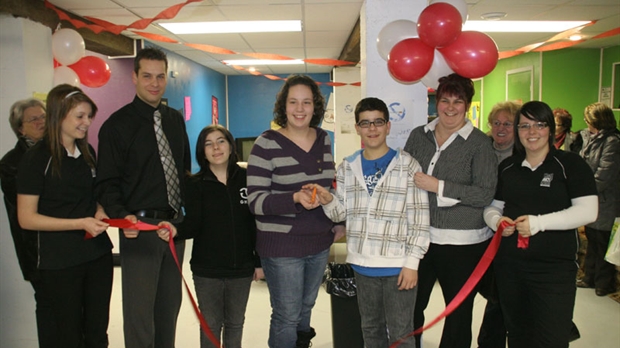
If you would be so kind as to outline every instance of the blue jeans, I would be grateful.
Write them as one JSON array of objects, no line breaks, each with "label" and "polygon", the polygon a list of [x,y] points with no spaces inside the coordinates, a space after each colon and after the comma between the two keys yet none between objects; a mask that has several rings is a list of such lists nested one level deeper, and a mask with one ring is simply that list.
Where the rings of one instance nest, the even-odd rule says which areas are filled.
[{"label": "blue jeans", "polygon": [[314,306],[327,264],[329,248],[317,254],[299,258],[287,257],[261,258],[264,273],[269,288],[272,311],[268,344],[270,348],[295,348],[297,337],[297,331],[310,331],[311,310]]},{"label": "blue jeans", "polygon": [[[417,291],[417,286],[410,290],[398,290],[398,276],[380,277],[368,277],[355,272],[355,278],[357,286],[357,296],[365,348],[386,348],[401,338],[413,331],[413,315]],[[399,344],[399,348],[415,348],[415,341],[413,336]]]},{"label": "blue jeans", "polygon": [[[194,275],[193,278],[200,309],[209,327],[217,339],[221,341],[221,332],[224,332],[222,345],[228,348],[241,348],[243,329],[247,304],[251,287],[252,277],[234,278],[211,278],[201,277]],[[206,348],[215,347],[200,328],[200,348]]]}]

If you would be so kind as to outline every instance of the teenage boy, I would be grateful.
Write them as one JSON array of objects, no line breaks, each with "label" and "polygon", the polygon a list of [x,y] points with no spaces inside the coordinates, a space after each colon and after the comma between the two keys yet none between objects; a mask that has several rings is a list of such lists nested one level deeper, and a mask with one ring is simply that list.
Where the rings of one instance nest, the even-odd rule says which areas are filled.
[{"label": "teenage boy", "polygon": [[[390,129],[389,113],[386,104],[378,98],[365,98],[358,103],[355,110],[356,132],[360,135],[364,148],[345,158],[337,171],[337,187],[335,195],[319,185],[311,184],[304,187],[309,190],[316,190],[317,205],[321,204],[327,216],[335,222],[346,221],[347,249],[347,263],[351,264],[355,274],[359,307],[364,341],[367,348],[385,348],[413,331],[413,312],[417,293],[418,265],[429,245],[429,209],[427,192],[417,188],[414,182],[414,173],[423,171],[417,161],[407,153],[389,148],[386,142]],[[407,339],[399,347],[414,347],[414,339]]]}]

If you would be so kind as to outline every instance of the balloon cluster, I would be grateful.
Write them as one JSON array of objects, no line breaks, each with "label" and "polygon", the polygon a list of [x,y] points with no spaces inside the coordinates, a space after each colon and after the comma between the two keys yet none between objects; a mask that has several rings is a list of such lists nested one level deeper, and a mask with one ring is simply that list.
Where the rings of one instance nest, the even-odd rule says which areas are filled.
[{"label": "balloon cluster", "polygon": [[406,20],[396,20],[383,27],[377,38],[377,48],[380,55],[387,63],[388,69],[393,78],[402,83],[412,83],[420,81],[429,88],[437,89],[439,77],[455,73],[467,78],[477,78],[485,76],[495,68],[499,56],[497,47],[492,38],[483,33],[475,31],[462,31],[462,26],[467,19],[467,5],[464,0],[431,0],[429,5],[421,13],[417,22]]},{"label": "balloon cluster", "polygon": [[93,56],[85,56],[85,44],[83,39],[77,31],[63,28],[56,31],[52,36],[52,51],[54,58],[54,77],[53,82],[54,86],[61,84],[68,84],[76,86],[82,84],[89,87],[100,87],[104,85],[109,81],[111,74],[109,66],[103,59]]}]

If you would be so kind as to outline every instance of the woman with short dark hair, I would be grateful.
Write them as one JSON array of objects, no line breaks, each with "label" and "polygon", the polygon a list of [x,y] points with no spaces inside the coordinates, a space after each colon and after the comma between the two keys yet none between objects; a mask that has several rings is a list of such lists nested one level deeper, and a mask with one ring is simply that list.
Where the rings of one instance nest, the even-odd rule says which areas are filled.
[{"label": "woman with short dark hair", "polygon": [[521,107],[515,126],[515,154],[500,164],[495,198],[491,205],[485,208],[484,217],[488,226],[496,231],[504,220],[510,225],[502,230],[503,239],[494,262],[494,266],[499,298],[508,334],[508,345],[512,348],[535,348],[568,347],[572,325],[572,319],[576,290],[574,283],[577,270],[576,255],[578,237],[576,228],[595,220],[597,215],[596,190],[593,174],[585,162],[575,153],[557,150],[554,145],[555,137],[555,122],[553,112],[546,103],[532,100]]}]

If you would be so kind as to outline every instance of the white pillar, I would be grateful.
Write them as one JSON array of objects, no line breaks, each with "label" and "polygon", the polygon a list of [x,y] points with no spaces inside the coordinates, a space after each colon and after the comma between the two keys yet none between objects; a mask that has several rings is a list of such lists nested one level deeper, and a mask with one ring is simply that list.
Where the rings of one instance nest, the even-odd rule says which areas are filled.
[{"label": "white pillar", "polygon": [[416,22],[421,12],[428,4],[427,0],[366,0],[361,11],[361,78],[362,82],[361,91],[361,97],[376,97],[382,99],[388,106],[392,124],[391,133],[387,140],[389,146],[393,148],[403,147],[410,132],[414,128],[427,122],[428,100],[427,89],[421,82],[410,85],[401,84],[391,77],[387,68],[387,62],[380,57],[376,47],[376,40],[379,33],[385,25],[395,20],[404,19]]},{"label": "white pillar", "polygon": [[[361,141],[355,130],[355,121],[354,110],[356,105],[361,98],[361,87],[348,85],[334,88],[334,98],[335,128],[334,132],[335,144],[334,159],[337,165],[341,163],[344,157],[351,155],[353,152],[361,148]],[[360,82],[360,67],[340,67],[333,70],[334,81],[348,83]]]},{"label": "white pillar", "polygon": [[[15,101],[32,97],[36,93],[46,93],[52,88],[53,74],[53,60],[51,50],[51,30],[43,25],[23,18],[16,18],[7,14],[0,14],[0,116],[0,157],[14,147],[17,139],[8,122],[9,108]],[[4,200],[0,205],[0,332],[2,336],[0,344],[4,347],[34,348],[38,346],[35,318],[35,302],[32,288],[28,282],[24,281],[19,267],[11,235]]]}]

